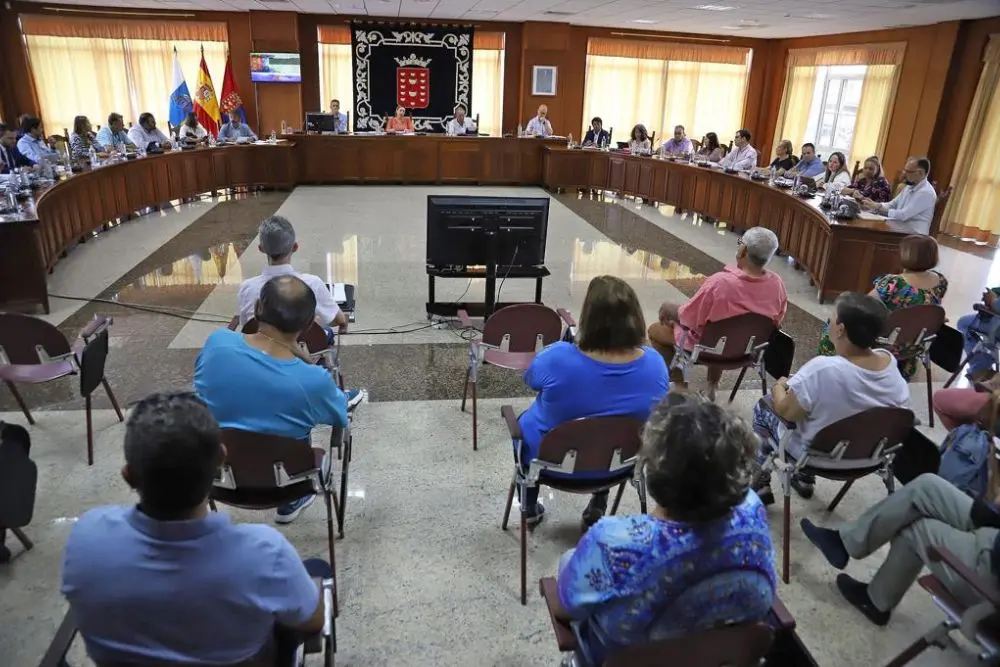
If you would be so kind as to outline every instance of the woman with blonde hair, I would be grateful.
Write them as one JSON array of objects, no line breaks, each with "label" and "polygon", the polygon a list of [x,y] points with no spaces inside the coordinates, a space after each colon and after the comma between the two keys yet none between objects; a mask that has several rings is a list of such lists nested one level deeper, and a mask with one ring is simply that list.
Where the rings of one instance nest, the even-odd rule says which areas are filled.
[{"label": "woman with blonde hair", "polygon": [[794,149],[792,144],[789,140],[785,139],[779,142],[776,148],[776,157],[769,166],[774,169],[776,176],[782,176],[786,172],[795,166],[799,162],[798,157],[793,154]]},{"label": "woman with blonde hair", "polygon": [[105,150],[103,146],[97,142],[90,122],[87,116],[79,115],[74,118],[73,130],[70,136],[70,150],[72,158],[85,158],[89,156],[90,149],[92,148],[97,152],[102,152]]},{"label": "woman with blonde hair", "polygon": [[[520,457],[515,454],[524,472],[537,456],[544,435],[564,422],[585,417],[624,415],[644,421],[668,390],[667,369],[662,357],[646,344],[646,325],[639,301],[631,286],[620,278],[605,275],[596,277],[590,282],[582,309],[575,343],[557,342],[539,353],[524,374],[525,383],[539,395],[518,420],[522,434]],[[583,515],[584,528],[589,527],[605,514],[608,492],[594,494]],[[529,525],[537,524],[543,517],[544,509],[538,501],[538,487],[526,489],[525,512]]]},{"label": "woman with blonde hair", "polygon": [[859,176],[850,186],[843,189],[840,194],[852,196],[858,200],[869,199],[875,202],[884,203],[892,200],[891,185],[884,175],[881,163],[877,156],[870,156],[864,162],[864,167],[862,172]]}]

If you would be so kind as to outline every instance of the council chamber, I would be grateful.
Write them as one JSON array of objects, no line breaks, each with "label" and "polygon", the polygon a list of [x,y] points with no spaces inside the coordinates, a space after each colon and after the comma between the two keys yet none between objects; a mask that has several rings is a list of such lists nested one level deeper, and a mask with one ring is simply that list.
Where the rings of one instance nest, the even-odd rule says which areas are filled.
[{"label": "council chamber", "polygon": [[993,266],[1000,232],[1000,10],[989,0],[949,3],[839,0],[820,7],[630,2],[366,3],[133,0],[104,4],[8,2],[0,18],[0,420],[0,664],[10,667],[112,665],[691,665],[974,665],[1000,662],[1000,474],[996,446],[1000,359],[1000,291]]}]

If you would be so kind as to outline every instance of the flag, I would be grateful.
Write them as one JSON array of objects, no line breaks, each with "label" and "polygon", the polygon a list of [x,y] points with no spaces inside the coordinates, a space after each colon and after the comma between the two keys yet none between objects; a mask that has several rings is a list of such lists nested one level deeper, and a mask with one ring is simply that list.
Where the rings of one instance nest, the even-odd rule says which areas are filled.
[{"label": "flag", "polygon": [[188,114],[193,110],[193,106],[189,90],[183,75],[180,65],[176,48],[174,49],[173,78],[169,103],[169,123],[175,127],[180,125]]},{"label": "flag", "polygon": [[194,99],[194,109],[198,120],[207,133],[217,137],[220,126],[221,117],[217,97],[205,59],[203,49]]},{"label": "flag", "polygon": [[221,94],[220,104],[223,122],[229,122],[234,114],[239,116],[242,122],[246,124],[246,117],[242,101],[240,96],[232,73],[231,63],[231,59],[227,52],[227,57]]}]

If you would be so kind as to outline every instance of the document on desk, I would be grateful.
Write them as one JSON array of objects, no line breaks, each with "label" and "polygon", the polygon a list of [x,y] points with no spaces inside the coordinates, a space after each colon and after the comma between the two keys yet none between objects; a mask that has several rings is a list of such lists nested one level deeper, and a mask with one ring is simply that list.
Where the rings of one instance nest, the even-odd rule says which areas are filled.
[{"label": "document on desk", "polygon": [[861,211],[858,216],[859,219],[874,221],[884,221],[887,219],[883,216],[879,215],[865,211]]},{"label": "document on desk", "polygon": [[332,286],[332,292],[334,299],[338,303],[343,303],[347,301],[347,298],[344,283],[334,283]]}]

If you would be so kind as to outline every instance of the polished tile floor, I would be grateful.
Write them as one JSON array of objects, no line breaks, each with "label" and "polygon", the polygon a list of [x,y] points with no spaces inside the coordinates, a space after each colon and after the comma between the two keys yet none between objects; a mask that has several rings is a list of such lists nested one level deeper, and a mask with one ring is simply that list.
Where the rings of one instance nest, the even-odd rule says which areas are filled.
[{"label": "polished tile floor", "polygon": [[[424,263],[425,197],[430,193],[550,196],[532,188],[306,187],[293,191],[190,204],[124,224],[74,250],[51,277],[50,291],[60,295],[49,318],[71,336],[96,312],[115,316],[108,378],[125,404],[157,389],[190,387],[194,358],[207,333],[233,315],[237,285],[264,265],[254,239],[260,219],[275,212],[288,216],[298,230],[301,249],[294,262],[299,268],[358,286],[357,320],[341,354],[350,383],[369,387],[372,399],[358,417],[346,536],[337,546],[342,605],[340,665],[555,665],[558,657],[542,603],[533,595],[526,609],[518,604],[517,534],[498,528],[512,461],[497,412],[501,403],[524,408],[531,398],[518,377],[489,368],[482,374],[481,451],[471,452],[469,416],[458,410],[467,347],[455,330],[427,327]],[[62,546],[73,520],[90,506],[133,500],[118,476],[123,431],[103,397],[98,397],[96,464],[85,466],[83,411],[71,380],[25,394],[36,413],[33,451],[40,468],[39,498],[30,532],[37,547],[0,571],[0,666],[35,666],[66,608],[58,590]],[[559,194],[552,199],[547,254],[546,303],[579,311],[589,279],[606,272],[626,278],[635,288],[650,320],[663,300],[681,301],[735,255],[735,236],[724,228],[627,200],[594,200]],[[802,637],[821,665],[881,665],[939,619],[934,606],[920,590],[911,591],[887,628],[871,628],[834,592],[833,573],[794,528],[792,532],[792,582],[779,591],[798,621]],[[559,554],[577,540],[581,499],[563,495],[543,498],[551,516],[530,539],[529,579],[551,573]],[[940,268],[952,282],[944,304],[953,321],[977,299],[984,284],[997,284],[1000,271],[991,256],[942,247]],[[796,367],[811,357],[829,306],[817,304],[807,280],[784,260],[775,260],[793,302],[785,327],[797,341]],[[814,500],[793,502],[794,520],[807,515],[829,525],[855,516],[885,493],[877,479],[855,486],[832,517],[822,510],[837,488],[822,482]],[[294,524],[282,528],[304,556],[323,554],[322,506],[317,504]],[[483,293],[482,281],[451,280],[438,286],[438,300],[447,301]],[[967,653],[931,651],[915,665],[972,665]],[[529,300],[534,289],[529,282],[510,280],[503,285],[504,300]],[[0,390],[0,419],[23,423],[8,394]],[[739,392],[733,409],[747,415],[758,393],[749,388]],[[928,423],[922,385],[913,384],[914,409]],[[850,566],[856,576],[868,576],[879,557]],[[780,512],[772,511],[776,547],[780,545]],[[270,520],[262,514],[233,512],[239,520]],[[633,495],[626,494],[623,512],[638,511]]]}]

